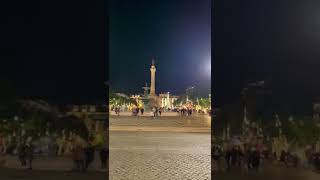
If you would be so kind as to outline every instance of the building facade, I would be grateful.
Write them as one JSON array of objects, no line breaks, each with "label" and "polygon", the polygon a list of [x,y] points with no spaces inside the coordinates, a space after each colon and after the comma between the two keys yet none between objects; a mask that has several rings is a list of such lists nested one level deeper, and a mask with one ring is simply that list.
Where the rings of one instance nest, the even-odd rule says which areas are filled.
[{"label": "building facade", "polygon": [[168,108],[172,109],[174,108],[174,104],[176,100],[177,102],[178,96],[171,96],[169,92],[167,93],[161,93],[160,92],[159,97],[161,100],[161,107],[164,108],[168,109]]}]

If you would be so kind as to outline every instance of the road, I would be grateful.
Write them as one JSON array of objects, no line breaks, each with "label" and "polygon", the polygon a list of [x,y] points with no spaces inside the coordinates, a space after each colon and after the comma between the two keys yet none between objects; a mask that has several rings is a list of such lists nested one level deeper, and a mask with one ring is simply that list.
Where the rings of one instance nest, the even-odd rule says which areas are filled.
[{"label": "road", "polygon": [[159,132],[110,132],[110,156],[109,173],[110,180],[189,180],[202,180],[211,179],[211,165],[210,146],[211,138],[210,133],[191,133]]}]

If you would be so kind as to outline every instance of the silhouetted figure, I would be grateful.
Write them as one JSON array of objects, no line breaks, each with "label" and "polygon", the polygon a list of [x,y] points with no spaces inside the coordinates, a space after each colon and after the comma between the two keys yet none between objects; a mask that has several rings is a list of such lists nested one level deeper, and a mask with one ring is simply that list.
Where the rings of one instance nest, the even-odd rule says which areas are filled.
[{"label": "silhouetted figure", "polygon": [[87,170],[89,166],[94,160],[94,156],[95,150],[94,146],[90,143],[88,143],[88,145],[85,149],[85,169]]},{"label": "silhouetted figure", "polygon": [[260,164],[260,155],[259,151],[255,150],[252,152],[252,157],[251,161],[252,167],[255,171],[258,171]]},{"label": "silhouetted figure", "polygon": [[74,162],[74,166],[75,164],[74,170],[78,170],[83,171],[85,170],[85,156],[84,149],[79,145],[77,145],[73,150],[73,155],[72,153],[73,157],[72,157]]},{"label": "silhouetted figure", "polygon": [[32,164],[33,158],[34,148],[32,144],[33,143],[29,143],[27,144],[26,145],[26,150],[25,148],[26,152],[26,160],[28,168],[29,169],[31,170],[32,168]]},{"label": "silhouetted figure", "polygon": [[154,107],[152,108],[153,116],[154,117],[158,116],[157,115],[157,111],[156,107]]},{"label": "silhouetted figure", "polygon": [[106,168],[107,164],[108,156],[108,152],[107,148],[102,148],[100,152],[101,167],[102,168]]},{"label": "silhouetted figure", "polygon": [[313,156],[313,162],[315,170],[319,172],[320,170],[320,153],[315,153]]},{"label": "silhouetted figure", "polygon": [[18,157],[21,164],[21,166],[24,166],[22,167],[26,166],[26,146],[25,142],[23,142],[19,145],[18,150]]},{"label": "silhouetted figure", "polygon": [[227,165],[227,170],[230,170],[231,166],[231,161],[232,157],[231,154],[231,150],[227,149],[229,150],[226,151],[225,158]]}]

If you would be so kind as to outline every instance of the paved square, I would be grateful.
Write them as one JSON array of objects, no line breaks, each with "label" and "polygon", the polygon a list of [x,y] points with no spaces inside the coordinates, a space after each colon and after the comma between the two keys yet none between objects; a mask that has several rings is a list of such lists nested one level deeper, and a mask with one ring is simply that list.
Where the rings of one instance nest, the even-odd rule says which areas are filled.
[{"label": "paved square", "polygon": [[183,133],[161,132],[114,132],[110,131],[110,158],[109,173],[110,180],[189,180],[202,180],[211,179],[211,165],[210,146],[211,138],[210,133]]}]

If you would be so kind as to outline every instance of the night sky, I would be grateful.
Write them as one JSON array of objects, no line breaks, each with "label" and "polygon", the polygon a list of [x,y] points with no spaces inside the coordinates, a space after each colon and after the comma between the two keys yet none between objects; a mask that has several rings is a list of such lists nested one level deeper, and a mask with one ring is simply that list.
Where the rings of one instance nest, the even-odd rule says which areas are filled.
[{"label": "night sky", "polygon": [[110,80],[111,88],[117,91],[127,93],[143,93],[142,87],[147,82],[150,86],[150,68],[152,58],[155,58],[156,68],[156,89],[157,93],[170,91],[173,94],[181,95],[188,86],[195,86],[206,97],[210,91],[211,80],[211,0],[205,0],[198,1],[192,0],[163,0],[159,1],[141,0],[136,1],[128,0],[110,0],[110,10],[109,49],[110,57]]},{"label": "night sky", "polygon": [[1,78],[10,80],[17,92],[18,96],[25,98],[39,98],[58,103],[78,103],[95,102],[104,101],[106,90],[104,83],[106,79],[106,47],[105,42],[107,25],[106,20],[106,5],[104,1],[92,0],[57,0],[53,1],[9,1],[0,5],[1,9],[0,47],[1,55]]},{"label": "night sky", "polygon": [[[272,0],[267,1],[247,0],[232,0],[214,1],[213,20],[211,24],[211,4],[210,0],[173,0],[151,1],[112,0],[108,9],[105,1],[73,0],[66,1],[57,0],[53,1],[15,1],[1,2],[0,7],[1,22],[0,35],[0,74],[2,79],[10,79],[20,97],[37,97],[54,101],[70,103],[100,100],[105,98],[105,82],[110,74],[111,87],[119,92],[142,93],[141,87],[149,80],[151,59],[155,57],[157,70],[157,93],[170,91],[174,94],[182,94],[187,87],[192,85],[209,92],[211,75],[215,105],[220,106],[238,101],[240,97],[240,92],[247,82],[259,80],[268,80],[271,89],[277,96],[311,109],[311,104],[320,94],[319,72],[320,62],[320,1]],[[210,72],[211,43],[211,25],[213,26],[212,76]],[[111,22],[107,24],[107,14]]]},{"label": "night sky", "polygon": [[214,24],[214,48],[213,68],[213,88],[216,105],[220,107],[226,104],[230,104],[239,100],[241,90],[247,82],[259,80],[267,80],[274,94],[286,101],[295,104],[301,108],[306,108],[312,110],[312,103],[316,98],[320,96],[319,70],[320,64],[320,2],[307,0],[303,1],[287,0],[274,0],[268,1],[246,0],[242,1],[234,0],[224,0],[222,1],[215,1],[214,14],[213,20]]}]

